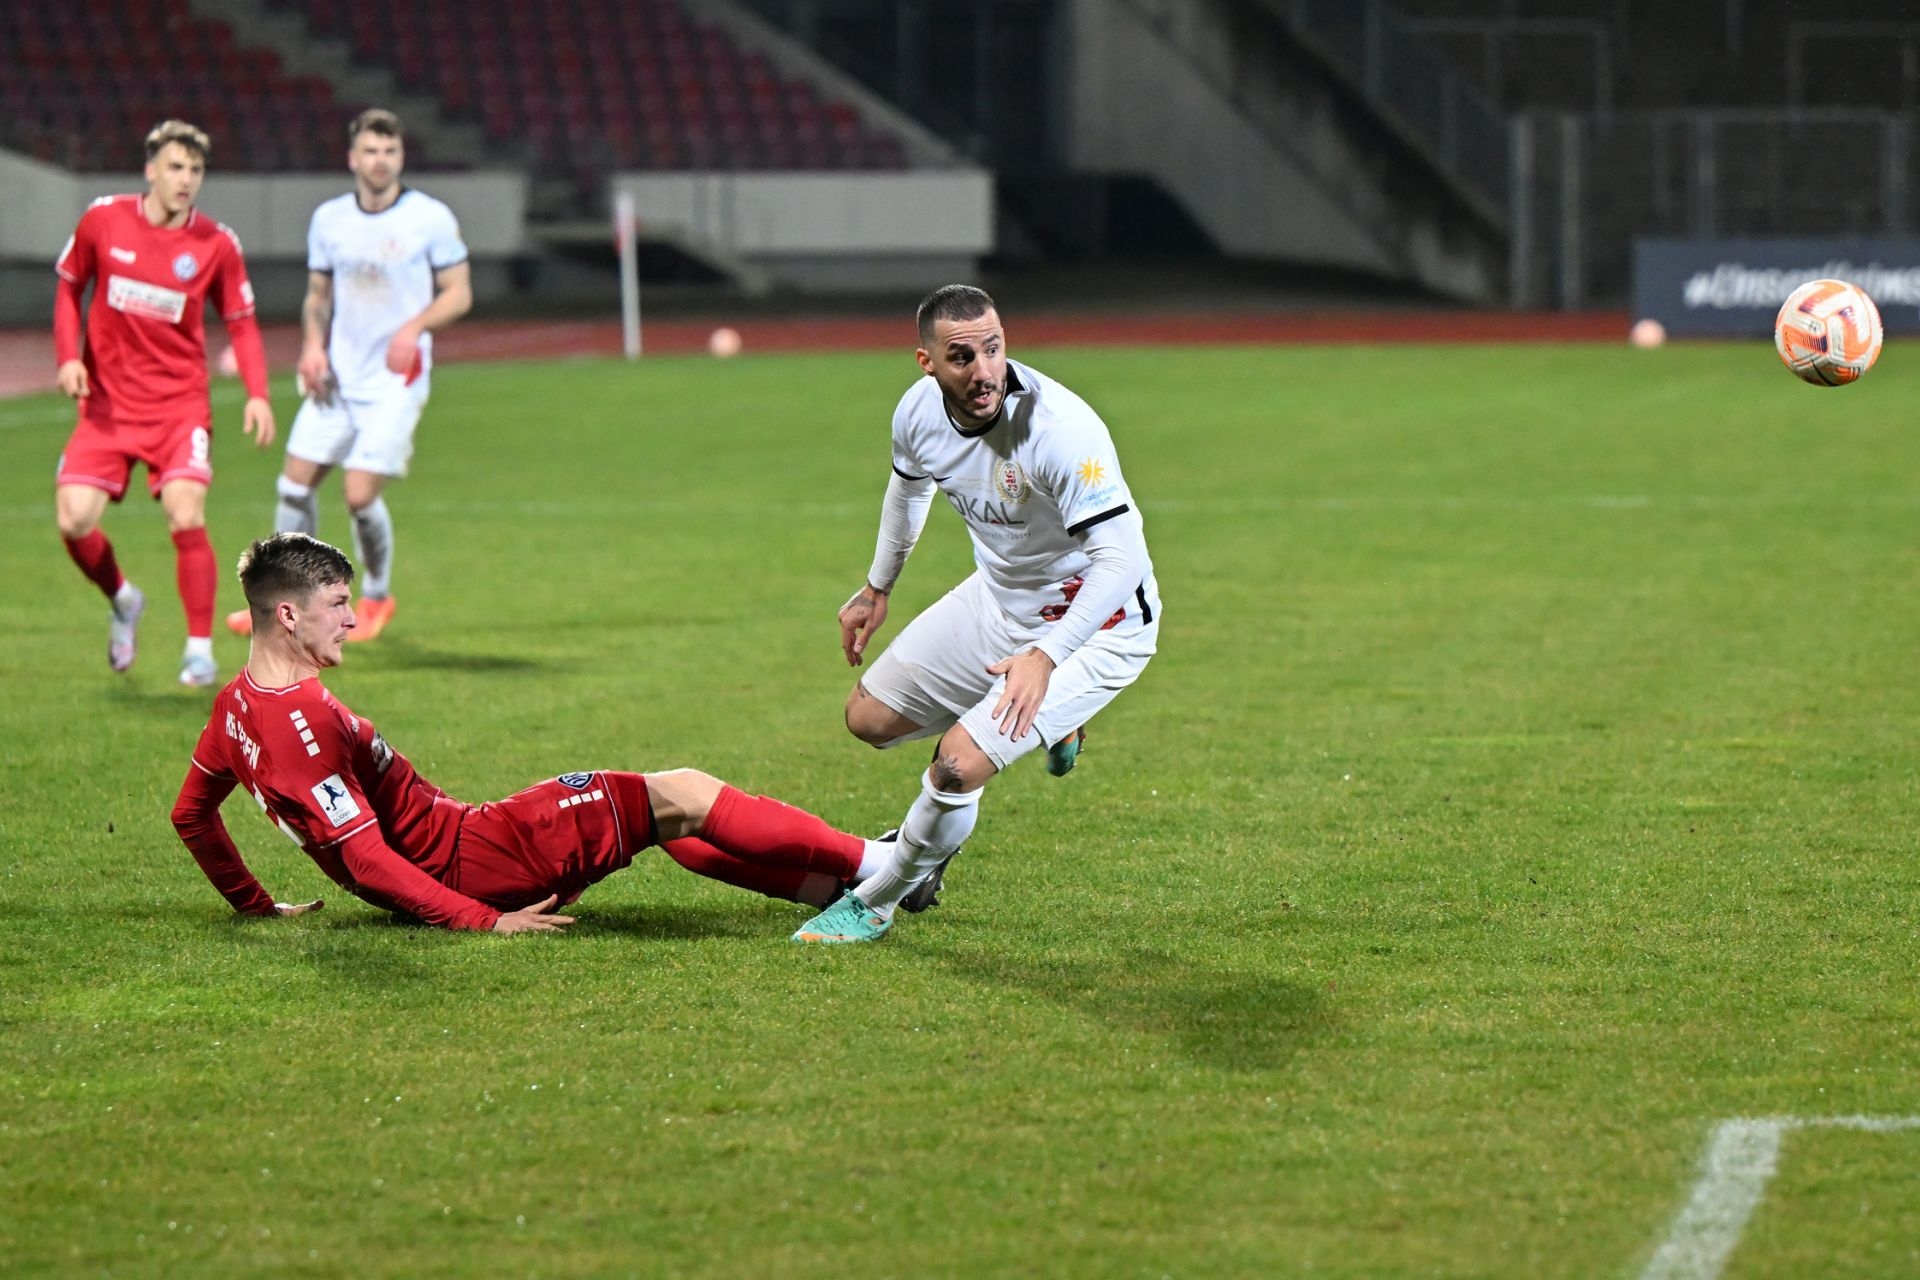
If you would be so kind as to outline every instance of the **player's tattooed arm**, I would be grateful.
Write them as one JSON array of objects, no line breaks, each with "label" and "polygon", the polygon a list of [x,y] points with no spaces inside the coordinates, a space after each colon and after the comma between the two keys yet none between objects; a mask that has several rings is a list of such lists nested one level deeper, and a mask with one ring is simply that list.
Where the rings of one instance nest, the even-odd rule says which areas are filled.
[{"label": "player's tattooed arm", "polygon": [[883,624],[887,615],[889,593],[864,582],[862,587],[840,608],[838,616],[844,656],[850,666],[862,666],[865,648]]},{"label": "player's tattooed arm", "polygon": [[333,388],[327,345],[333,313],[333,278],[329,272],[309,271],[309,287],[302,305],[303,344],[297,367],[298,378],[307,393],[323,404],[330,402]]}]

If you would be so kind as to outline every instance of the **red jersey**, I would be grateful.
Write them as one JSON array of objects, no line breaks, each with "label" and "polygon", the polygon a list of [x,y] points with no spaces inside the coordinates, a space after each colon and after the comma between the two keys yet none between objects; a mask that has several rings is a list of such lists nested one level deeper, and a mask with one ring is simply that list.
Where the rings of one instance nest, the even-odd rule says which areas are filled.
[{"label": "red jersey", "polygon": [[451,928],[490,929],[500,912],[439,882],[454,860],[456,837],[468,808],[427,781],[364,720],[335,699],[315,677],[281,690],[261,687],[244,670],[218,694],[192,758],[193,770],[174,815],[175,824],[213,883],[238,910],[265,914],[274,902],[244,865],[218,817],[219,805],[236,785],[248,791],[272,820],[336,882],[369,903]]},{"label": "red jersey", "polygon": [[73,285],[96,284],[87,317],[84,359],[91,389],[83,411],[92,421],[143,424],[179,420],[184,412],[210,416],[203,312],[210,299],[225,322],[251,317],[255,302],[239,242],[230,229],[193,209],[182,228],[156,228],[144,215],[142,194],[102,197],[87,210],[57,261],[55,271]]}]

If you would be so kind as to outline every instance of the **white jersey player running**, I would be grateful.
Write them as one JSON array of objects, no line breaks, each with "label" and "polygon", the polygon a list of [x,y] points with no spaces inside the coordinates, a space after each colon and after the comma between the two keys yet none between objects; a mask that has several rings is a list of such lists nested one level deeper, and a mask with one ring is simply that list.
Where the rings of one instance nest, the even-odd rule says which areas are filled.
[{"label": "white jersey player running", "polygon": [[937,489],[968,525],[977,571],[909,624],[857,684],[845,707],[848,729],[879,748],[941,734],[919,796],[905,815],[890,863],[796,932],[796,942],[869,942],[886,935],[897,904],[915,911],[933,903],[945,865],[974,827],[982,788],[994,774],[1043,744],[1056,774],[1072,768],[1084,724],[1139,676],[1155,651],[1161,610],[1141,515],[1123,477],[1108,429],[1086,402],[1056,381],[1006,357],[1003,327],[992,299],[978,288],[950,284],[928,296],[919,309],[919,363],[927,376],[905,394],[893,416],[893,472],[883,505],[876,555],[866,582],[839,612],[843,653],[854,666],[886,618],[888,596],[918,538]]},{"label": "white jersey player running", "polygon": [[[352,522],[355,552],[365,571],[352,640],[373,640],[395,613],[391,586],[394,529],[381,493],[387,480],[406,475],[418,421],[429,397],[432,333],[471,310],[469,258],[456,219],[444,203],[403,185],[404,149],[402,124],[392,112],[373,108],[349,124],[348,166],[356,181],[353,191],[321,204],[312,215],[309,232],[309,288],[302,310],[303,344],[298,370],[305,399],[289,434],[285,466],[277,484],[276,532],[315,533],[318,521],[315,489],[335,466],[345,466],[344,494]],[[250,632],[251,614],[241,609],[226,619],[230,630]]]}]

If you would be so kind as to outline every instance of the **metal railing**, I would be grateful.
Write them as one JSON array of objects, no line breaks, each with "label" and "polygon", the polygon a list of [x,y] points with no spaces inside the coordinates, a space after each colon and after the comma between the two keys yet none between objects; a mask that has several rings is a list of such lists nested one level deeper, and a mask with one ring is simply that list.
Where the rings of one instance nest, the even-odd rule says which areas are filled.
[{"label": "metal railing", "polygon": [[1806,62],[1808,46],[1817,42],[1844,43],[1852,51],[1885,49],[1889,43],[1898,46],[1901,70],[1900,110],[1911,111],[1920,103],[1920,23],[1876,22],[1822,22],[1796,21],[1789,25],[1787,35],[1786,69],[1789,102],[1796,107],[1807,105],[1807,75]]},{"label": "metal railing", "polygon": [[1610,115],[1536,114],[1517,116],[1512,126],[1514,163],[1510,292],[1514,306],[1575,308],[1625,299],[1629,290],[1633,239],[1640,234],[1693,237],[1898,235],[1914,230],[1914,191],[1920,172],[1911,115],[1887,112],[1810,108],[1617,112]]},{"label": "metal railing", "polygon": [[1445,175],[1499,221],[1506,216],[1510,175],[1508,126],[1504,114],[1457,69],[1435,54],[1416,25],[1381,0],[1262,0],[1268,7],[1285,18],[1298,37],[1330,62],[1343,69],[1385,118],[1423,147]]},{"label": "metal railing", "polygon": [[1594,20],[1510,17],[1495,19],[1455,18],[1408,18],[1409,28],[1427,37],[1465,37],[1477,43],[1481,85],[1497,102],[1504,102],[1513,46],[1523,42],[1573,40],[1586,44],[1585,63],[1589,66],[1583,102],[1567,102],[1562,105],[1604,113],[1613,109],[1613,57],[1611,36],[1607,25]]}]

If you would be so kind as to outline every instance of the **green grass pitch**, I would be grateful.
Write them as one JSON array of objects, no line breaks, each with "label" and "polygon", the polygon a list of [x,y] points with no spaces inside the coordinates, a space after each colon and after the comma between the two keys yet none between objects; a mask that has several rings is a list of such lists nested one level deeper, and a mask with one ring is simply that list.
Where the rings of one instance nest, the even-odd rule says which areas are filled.
[{"label": "green grass pitch", "polygon": [[[105,606],[60,553],[49,489],[69,410],[50,397],[0,404],[0,681],[0,1272],[40,1276],[1637,1276],[1667,1234],[1722,1118],[1920,1113],[1914,829],[1920,806],[1920,459],[1910,347],[1853,389],[1803,388],[1759,345],[1678,345],[1653,353],[1593,347],[1016,350],[1087,396],[1109,421],[1143,510],[1167,606],[1160,657],[1105,716],[1069,779],[1028,761],[994,783],[944,905],[875,948],[813,951],[786,940],[806,912],[694,879],[655,853],[590,892],[566,937],[497,939],[401,927],[338,891],[240,797],[226,818],[257,873],[282,898],[326,896],[327,911],[300,922],[238,921],[202,878],[166,820],[208,698],[174,684],[182,627],[160,512],[134,499],[106,525],[151,602],[139,666],[117,679],[104,666]],[[398,620],[328,680],[442,787],[480,801],[570,768],[695,766],[870,833],[898,821],[924,756],[869,751],[846,735],[834,613],[870,559],[892,405],[915,370],[905,353],[456,366],[439,371],[410,479],[395,490]],[[1920,1271],[1920,1134],[1798,1131],[1724,1274],[1737,1279]],[[221,389],[211,532],[224,566],[268,523],[280,450],[251,451],[230,382]],[[942,506],[900,586],[889,635],[969,568],[964,530]],[[348,538],[335,479],[324,493],[322,536]],[[245,646],[221,634],[224,673]]]}]

